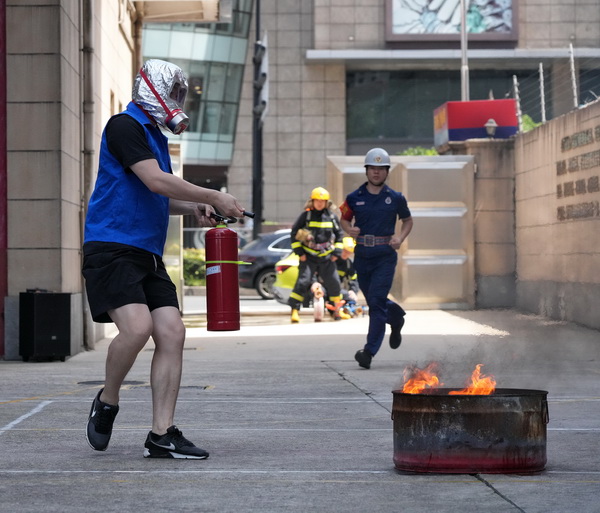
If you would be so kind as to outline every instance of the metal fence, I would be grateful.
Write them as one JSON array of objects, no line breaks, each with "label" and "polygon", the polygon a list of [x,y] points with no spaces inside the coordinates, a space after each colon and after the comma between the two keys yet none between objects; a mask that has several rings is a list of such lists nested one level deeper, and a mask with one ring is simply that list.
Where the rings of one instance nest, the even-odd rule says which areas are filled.
[{"label": "metal fence", "polygon": [[517,100],[519,123],[519,131],[523,131],[536,125],[563,114],[569,110],[581,108],[600,99],[600,57],[586,57],[578,56],[578,51],[571,44],[568,50],[568,80],[553,80],[549,70],[540,62],[536,73],[524,75],[513,75],[513,88],[505,93],[505,98],[513,97]]}]

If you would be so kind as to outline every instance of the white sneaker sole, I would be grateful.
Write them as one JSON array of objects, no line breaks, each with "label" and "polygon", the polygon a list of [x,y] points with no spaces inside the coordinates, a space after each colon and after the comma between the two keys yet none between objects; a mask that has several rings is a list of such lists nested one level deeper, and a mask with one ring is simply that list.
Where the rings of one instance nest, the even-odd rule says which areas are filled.
[{"label": "white sneaker sole", "polygon": [[149,449],[145,448],[143,454],[144,458],[151,458],[174,459],[193,459],[200,460],[207,459],[209,455],[203,456],[187,455],[169,451],[163,453],[157,454],[152,455]]}]

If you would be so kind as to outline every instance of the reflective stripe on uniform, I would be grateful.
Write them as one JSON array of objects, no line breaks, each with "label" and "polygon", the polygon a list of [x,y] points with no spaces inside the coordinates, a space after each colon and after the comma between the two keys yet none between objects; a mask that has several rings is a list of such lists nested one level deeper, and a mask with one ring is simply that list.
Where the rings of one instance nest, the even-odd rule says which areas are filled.
[{"label": "reflective stripe on uniform", "polygon": [[293,291],[290,295],[290,298],[294,299],[298,301],[303,302],[304,298],[303,296],[298,294],[294,292]]},{"label": "reflective stripe on uniform", "polygon": [[330,255],[334,250],[335,249],[331,249],[324,252],[321,252],[313,249],[306,246],[302,246],[305,252],[318,257],[320,258],[323,257]]},{"label": "reflective stripe on uniform", "polygon": [[309,221],[308,226],[310,228],[333,228],[334,226],[333,222],[331,221],[321,221],[323,222],[315,221]]}]

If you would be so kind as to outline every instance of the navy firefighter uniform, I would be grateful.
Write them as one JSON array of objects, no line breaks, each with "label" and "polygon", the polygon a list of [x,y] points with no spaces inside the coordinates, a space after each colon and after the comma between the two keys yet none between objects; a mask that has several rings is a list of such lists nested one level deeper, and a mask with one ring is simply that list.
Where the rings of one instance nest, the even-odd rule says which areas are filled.
[{"label": "navy firefighter uniform", "polygon": [[367,189],[367,182],[347,196],[345,202],[341,205],[342,219],[349,221],[354,220],[354,226],[360,227],[360,234],[356,240],[354,264],[358,277],[359,286],[364,295],[368,305],[370,318],[366,344],[364,350],[374,356],[380,349],[385,333],[386,322],[393,327],[403,324],[405,312],[402,307],[387,297],[391,289],[398,258],[396,250],[389,243],[394,234],[397,221],[410,218],[411,214],[406,199],[402,193],[395,191],[385,184],[379,194],[371,194]]}]

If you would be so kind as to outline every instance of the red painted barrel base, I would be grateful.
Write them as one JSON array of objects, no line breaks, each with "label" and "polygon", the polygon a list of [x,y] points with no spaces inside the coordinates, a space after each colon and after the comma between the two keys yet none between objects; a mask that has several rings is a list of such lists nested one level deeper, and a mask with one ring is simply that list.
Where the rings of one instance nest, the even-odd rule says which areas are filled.
[{"label": "red painted barrel base", "polygon": [[472,454],[458,455],[431,454],[426,457],[422,454],[412,455],[405,453],[394,455],[394,465],[397,470],[408,472],[425,473],[439,473],[470,474],[484,473],[497,474],[507,474],[511,473],[526,474],[540,472],[545,469],[546,454],[534,454],[524,458],[511,461],[495,456],[476,455]]},{"label": "red painted barrel base", "polygon": [[442,388],[422,394],[409,394],[395,390],[392,414],[394,425],[394,464],[396,469],[409,472],[421,472],[463,474],[484,473],[516,473],[527,474],[542,471],[546,463],[546,425],[549,419],[546,391],[521,389],[497,389],[491,395],[450,395],[455,390]]}]

